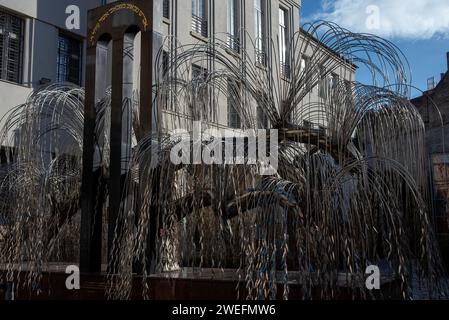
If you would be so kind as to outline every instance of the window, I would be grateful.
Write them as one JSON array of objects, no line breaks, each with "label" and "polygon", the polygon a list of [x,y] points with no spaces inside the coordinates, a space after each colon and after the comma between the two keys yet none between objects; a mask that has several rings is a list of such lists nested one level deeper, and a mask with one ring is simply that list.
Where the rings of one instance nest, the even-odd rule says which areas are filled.
[{"label": "window", "polygon": [[254,0],[255,10],[255,28],[256,62],[266,66],[265,38],[265,19],[264,8],[265,0]]},{"label": "window", "polygon": [[239,0],[227,0],[227,26],[228,40],[227,38],[229,48],[237,52],[240,52],[240,43],[239,30],[240,26],[239,9]]},{"label": "window", "polygon": [[267,129],[268,127],[268,117],[262,107],[258,106],[257,109],[257,121],[258,129]]},{"label": "window", "polygon": [[170,59],[169,54],[168,52],[164,50],[162,54],[162,74],[164,77],[167,76],[168,72]]},{"label": "window", "polygon": [[167,19],[170,19],[170,0],[163,0],[163,17]]},{"label": "window", "polygon": [[354,88],[353,89],[353,85],[352,82],[348,80],[344,80],[344,84],[347,92],[352,92]]},{"label": "window", "polygon": [[77,85],[81,85],[82,47],[82,42],[76,39],[70,37],[66,35],[60,33],[59,36],[58,46],[57,67],[57,82],[69,82],[73,83]]},{"label": "window", "polygon": [[207,96],[207,89],[204,85],[207,80],[208,74],[207,75],[207,70],[196,65],[192,65],[192,84],[196,90],[203,98]]},{"label": "window", "polygon": [[194,32],[206,37],[208,36],[208,24],[206,12],[206,0],[192,0],[192,29]]},{"label": "window", "polygon": [[327,98],[327,94],[328,82],[326,76],[324,67],[320,67],[319,70],[319,96],[320,98],[325,99]]},{"label": "window", "polygon": [[304,55],[302,55],[300,62],[300,72],[302,73],[306,73],[308,68],[309,68],[310,64],[310,58]]},{"label": "window", "polygon": [[288,11],[284,9],[280,8],[279,11],[279,55],[281,67],[281,75],[285,77],[290,77],[290,70],[288,60],[288,39],[289,35],[288,24]]},{"label": "window", "polygon": [[[202,111],[203,116],[207,117],[206,121],[214,122],[216,119],[216,107],[212,102],[210,98],[211,96],[209,88],[207,84],[208,78],[209,77],[208,70],[196,65],[192,65],[192,84],[197,95],[196,99],[195,99],[198,104],[203,108]],[[194,113],[194,117],[196,116]],[[208,110],[208,112],[205,111]]]},{"label": "window", "polygon": [[338,87],[339,79],[339,75],[335,73],[332,73],[331,77],[330,81],[331,79],[331,83],[330,85],[331,89],[336,89]]},{"label": "window", "polygon": [[304,81],[308,81],[306,83],[306,90],[310,91],[312,90],[310,81],[311,80],[306,78],[310,67],[310,59],[308,56],[302,55],[301,57],[300,64],[300,68],[301,76]]},{"label": "window", "polygon": [[192,81],[195,85],[199,86],[205,82],[207,78],[207,72],[205,69],[195,65],[192,68]]},{"label": "window", "polygon": [[339,82],[339,78],[338,74],[334,73],[330,75],[326,75],[325,73],[325,69],[320,67],[319,93],[320,98],[326,99],[330,98],[337,88]]},{"label": "window", "polygon": [[22,69],[23,31],[23,19],[13,15],[0,11],[0,79],[17,83],[21,83],[22,79],[21,75]]},{"label": "window", "polygon": [[231,128],[237,129],[241,128],[241,120],[240,115],[237,110],[238,110],[237,107],[239,103],[239,99],[240,93],[239,87],[235,85],[236,84],[231,81],[233,80],[228,80],[227,87],[228,95],[227,99],[228,109],[228,126]]}]

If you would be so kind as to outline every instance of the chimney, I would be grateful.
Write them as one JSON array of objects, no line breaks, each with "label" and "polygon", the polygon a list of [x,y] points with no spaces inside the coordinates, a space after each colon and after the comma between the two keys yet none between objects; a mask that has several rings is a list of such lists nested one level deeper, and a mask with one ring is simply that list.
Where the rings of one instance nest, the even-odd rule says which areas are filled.
[{"label": "chimney", "polygon": [[432,77],[428,79],[427,82],[427,90],[429,91],[434,89],[435,87],[435,79],[436,78]]}]

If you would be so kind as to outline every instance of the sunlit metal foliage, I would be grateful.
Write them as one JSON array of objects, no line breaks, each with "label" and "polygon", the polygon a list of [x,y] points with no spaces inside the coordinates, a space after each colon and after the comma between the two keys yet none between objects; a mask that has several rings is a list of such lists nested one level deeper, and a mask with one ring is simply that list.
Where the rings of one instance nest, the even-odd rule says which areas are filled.
[{"label": "sunlit metal foliage", "polygon": [[[8,160],[1,183],[2,194],[1,213],[9,222],[7,235],[1,244],[0,257],[2,268],[6,267],[9,272],[8,278],[12,279],[14,270],[26,269],[30,271],[29,284],[37,281],[46,264],[52,257],[63,256],[73,256],[79,241],[75,233],[78,227],[77,223],[71,219],[78,210],[82,150],[83,114],[84,90],[70,85],[53,85],[44,89],[34,92],[24,104],[13,109],[5,116],[3,128],[1,132],[2,144],[7,149],[6,154]],[[72,252],[67,253],[60,250],[62,241]]]},{"label": "sunlit metal foliage", "polygon": [[[136,142],[124,177],[125,185],[110,259],[109,298],[130,299],[133,274],[137,268],[144,278],[144,297],[148,294],[148,278],[151,274],[188,267],[232,269],[247,289],[246,299],[288,298],[291,283],[301,286],[305,298],[311,298],[318,289],[320,298],[335,298],[343,287],[349,287],[359,299],[371,297],[364,287],[366,266],[384,262],[399,281],[403,298],[411,297],[411,276],[416,273],[433,296],[440,296],[447,290],[442,280],[443,270],[430,219],[423,122],[415,108],[408,102],[410,77],[406,60],[393,44],[376,36],[352,33],[328,22],[317,22],[306,26],[292,37],[286,61],[281,61],[277,38],[267,42],[265,59],[261,59],[252,39],[235,54],[226,42],[220,40],[183,46],[174,39],[167,39],[168,55],[159,54],[156,72],[158,80],[153,89],[158,112],[157,125],[150,136],[142,136],[136,126],[128,133]],[[64,232],[60,222],[69,223],[78,211],[82,153],[83,90],[64,86],[53,86],[33,94],[23,106],[13,110],[2,133],[5,141],[18,129],[11,144],[14,159],[2,184],[3,205],[11,223],[10,231],[0,253],[12,277],[13,264],[25,265],[31,270],[29,281],[36,281],[52,253],[52,245]],[[268,176],[260,175],[261,162],[233,163],[208,165],[204,163],[176,164],[171,161],[171,150],[183,140],[193,150],[197,147],[212,149],[222,143],[205,131],[217,127],[217,113],[224,98],[232,98],[232,105],[245,130],[277,129],[278,171]],[[98,103],[96,163],[107,177],[108,165],[108,107],[110,103],[108,96]],[[353,68],[353,64],[371,71],[374,83],[369,86],[345,79],[335,79],[320,99],[310,98],[336,70]],[[131,104],[133,123],[138,120],[138,101],[129,98],[124,104]],[[193,132],[199,121],[203,137],[194,137]],[[243,155],[248,154],[248,147],[243,147]],[[304,63],[306,51],[308,63]]]}]

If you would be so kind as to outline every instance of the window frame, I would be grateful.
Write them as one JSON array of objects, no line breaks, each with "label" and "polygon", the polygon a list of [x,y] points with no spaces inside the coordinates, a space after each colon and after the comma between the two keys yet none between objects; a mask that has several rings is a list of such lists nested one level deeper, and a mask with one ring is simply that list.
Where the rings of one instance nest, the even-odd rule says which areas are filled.
[{"label": "window frame", "polygon": [[255,36],[255,45],[256,63],[257,63],[263,66],[267,65],[266,35],[267,29],[266,31],[267,26],[266,17],[266,0],[254,0],[254,14]]},{"label": "window frame", "polygon": [[[57,55],[57,62],[56,82],[67,82],[72,83],[76,85],[81,86],[83,81],[83,58],[84,44],[83,40],[76,36],[72,34],[66,32],[62,30],[59,30],[58,38]],[[70,76],[71,78],[70,69],[70,59],[74,56],[74,52],[70,51],[71,48],[69,48],[69,51],[65,52],[66,57],[69,57],[69,61],[65,62],[69,64],[65,66],[66,70],[65,69],[66,73],[63,73],[60,68],[63,64],[60,62],[61,56],[61,39],[63,38],[68,41],[70,45],[76,42],[79,46],[78,67],[78,82],[71,81]],[[61,80],[61,76],[64,74],[65,76],[63,80]]]},{"label": "window frame", "polygon": [[242,129],[242,120],[237,108],[232,103],[238,104],[238,99],[234,98],[238,95],[236,94],[241,95],[241,90],[236,83],[231,80],[233,79],[228,79],[227,82],[227,94],[228,92],[227,99],[228,127],[234,129]]},{"label": "window frame", "polygon": [[227,0],[227,43],[230,49],[236,52],[240,53],[240,27],[241,23],[240,14],[241,10],[240,5],[240,0]]},{"label": "window frame", "polygon": [[[301,54],[300,61],[301,64],[300,75],[304,74],[304,78],[305,80],[307,75],[310,71],[311,65],[312,60],[311,57],[305,54]],[[306,90],[310,92],[310,93],[313,92],[313,87],[309,80],[306,84]]]},{"label": "window frame", "polygon": [[[0,8],[0,21],[3,15],[5,21],[3,29],[0,24],[2,38],[0,49],[0,80],[21,85],[23,84],[23,73],[24,41],[26,29],[25,28],[25,18],[2,8]],[[9,76],[10,70],[10,63],[9,58],[12,50],[10,46],[11,38],[11,32],[18,31],[18,36],[16,33],[16,39],[11,40],[17,41],[16,58],[12,60],[11,64],[17,69],[12,71],[16,74],[12,77]],[[13,30],[13,19],[15,19],[18,24],[19,30]],[[8,36],[4,35],[8,32]]]},{"label": "window frame", "polygon": [[171,7],[170,0],[163,0],[163,18],[168,20],[170,19],[171,11]]},{"label": "window frame", "polygon": [[[196,64],[192,64],[192,71],[191,78],[192,82],[196,84],[196,83],[200,84],[205,82],[206,81],[208,76],[208,72],[206,68],[203,67]],[[197,77],[195,77],[195,74],[200,75]]]},{"label": "window frame", "polygon": [[206,38],[209,36],[208,17],[208,0],[191,0],[192,9],[191,7],[192,30],[193,32],[202,36]]},{"label": "window frame", "polygon": [[286,78],[290,78],[290,65],[288,60],[289,54],[289,45],[288,40],[290,36],[290,26],[289,28],[290,20],[290,10],[280,5],[279,10],[279,58],[280,68],[282,77]]},{"label": "window frame", "polygon": [[326,74],[327,70],[323,67],[325,66],[319,66],[318,72],[319,72],[318,92],[318,97],[325,100],[328,98],[328,78]]},{"label": "window frame", "polygon": [[257,105],[256,114],[257,112],[257,128],[260,129],[268,129],[269,127],[269,120],[268,116],[263,108],[259,105]]}]

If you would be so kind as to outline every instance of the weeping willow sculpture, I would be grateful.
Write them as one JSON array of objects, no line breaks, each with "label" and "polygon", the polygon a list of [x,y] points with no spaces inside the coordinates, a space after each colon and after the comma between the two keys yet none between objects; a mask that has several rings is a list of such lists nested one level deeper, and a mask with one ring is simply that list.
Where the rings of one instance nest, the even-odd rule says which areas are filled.
[{"label": "weeping willow sculpture", "polygon": [[[133,141],[131,154],[127,156],[121,207],[109,263],[109,298],[130,298],[136,260],[143,275],[144,297],[148,292],[147,278],[153,273],[188,267],[236,270],[239,281],[245,284],[248,299],[288,298],[291,282],[301,287],[305,298],[311,298],[313,288],[319,288],[321,299],[337,296],[344,275],[344,286],[352,288],[358,297],[368,298],[364,285],[366,266],[386,261],[401,286],[403,298],[411,297],[411,276],[415,275],[428,286],[430,295],[441,296],[446,290],[442,281],[443,271],[429,216],[429,199],[424,142],[424,125],[418,112],[408,101],[410,77],[405,59],[393,44],[372,35],[355,34],[330,23],[319,22],[306,26],[291,39],[291,48],[284,54],[274,40],[260,53],[260,39],[248,42],[245,49],[230,50],[228,42],[218,40],[183,47],[173,39],[167,39],[168,56],[159,55],[156,71],[159,79],[153,89],[159,117],[151,135],[142,136],[136,124],[128,129],[129,141]],[[33,94],[24,105],[12,110],[2,132],[2,143],[11,146],[10,159],[2,185],[2,212],[11,223],[1,247],[0,257],[12,279],[18,267],[27,266],[29,285],[38,280],[47,263],[60,255],[58,241],[68,243],[76,232],[80,196],[84,97],[83,90],[65,85],[54,85]],[[241,151],[246,161],[222,164],[172,163],[173,148],[181,142],[188,144],[188,150],[212,148],[223,141],[206,135],[206,130],[215,128],[224,96],[230,102],[244,130],[268,129],[278,131],[277,147],[278,169],[269,176],[259,174],[262,163],[248,161],[248,144]],[[107,178],[109,145],[108,138],[110,93],[98,103],[96,165]],[[331,85],[322,85],[334,73],[351,68],[355,65],[369,69],[374,77],[372,86],[334,77]],[[138,123],[138,100],[127,98],[123,109],[133,124]],[[202,124],[200,138],[193,135],[195,123]],[[310,97],[321,89],[320,100]]]}]

